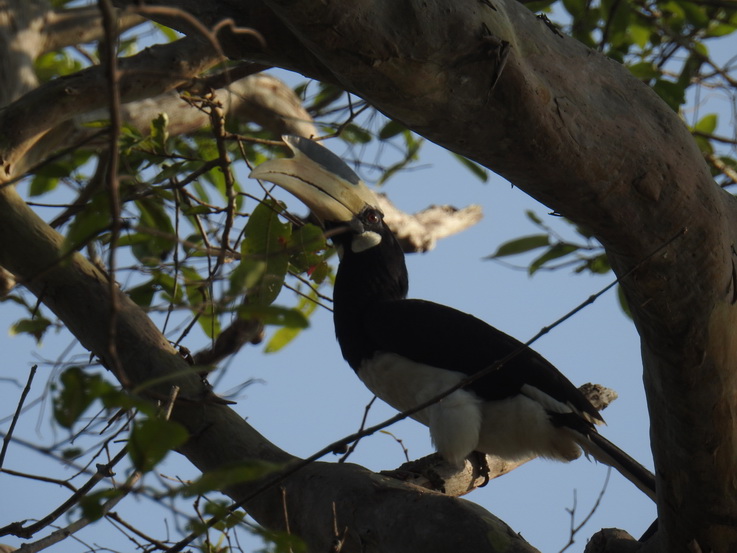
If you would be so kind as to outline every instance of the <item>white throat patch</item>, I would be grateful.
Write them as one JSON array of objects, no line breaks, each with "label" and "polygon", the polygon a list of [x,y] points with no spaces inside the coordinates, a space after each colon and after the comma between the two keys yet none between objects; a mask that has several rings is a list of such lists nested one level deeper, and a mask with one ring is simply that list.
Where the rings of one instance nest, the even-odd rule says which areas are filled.
[{"label": "white throat patch", "polygon": [[355,253],[360,253],[380,244],[382,239],[380,234],[372,231],[366,231],[354,237],[351,243],[351,250]]}]

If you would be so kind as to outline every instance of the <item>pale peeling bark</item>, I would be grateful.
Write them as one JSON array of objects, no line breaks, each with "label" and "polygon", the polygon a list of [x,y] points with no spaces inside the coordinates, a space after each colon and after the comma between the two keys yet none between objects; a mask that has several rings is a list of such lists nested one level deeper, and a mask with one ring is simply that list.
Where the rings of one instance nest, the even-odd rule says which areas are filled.
[{"label": "pale peeling bark", "polygon": [[[561,37],[514,0],[397,2],[393,0],[327,3],[316,0],[219,2],[216,9],[191,0],[169,1],[211,25],[227,17],[258,31],[267,43],[265,50],[252,40],[223,33],[223,43],[229,56],[272,63],[338,83],[424,136],[491,169],[562,214],[591,229],[605,246],[625,289],[642,341],[653,450],[658,474],[660,533],[648,548],[674,552],[694,549],[727,553],[737,550],[737,423],[737,344],[733,338],[737,314],[734,276],[735,201],[713,183],[706,165],[683,123],[657,96],[623,67],[567,37]],[[502,40],[510,45],[510,55],[498,81],[492,90]]]}]

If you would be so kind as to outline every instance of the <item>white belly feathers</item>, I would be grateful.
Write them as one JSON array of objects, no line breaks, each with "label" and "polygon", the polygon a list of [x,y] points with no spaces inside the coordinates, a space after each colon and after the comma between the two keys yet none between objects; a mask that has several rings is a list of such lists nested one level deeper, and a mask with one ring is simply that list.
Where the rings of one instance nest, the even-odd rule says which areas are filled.
[{"label": "white belly feathers", "polygon": [[[520,395],[497,401],[484,401],[471,391],[457,390],[439,402],[412,415],[414,419],[428,426],[434,446],[447,461],[457,466],[462,466],[465,458],[474,450],[498,456],[508,460],[521,460],[535,455],[569,461],[578,457],[581,451],[571,431],[553,426],[546,411],[571,412],[570,407],[554,400],[535,388],[526,386]],[[417,406],[448,390],[467,376],[463,373],[414,362],[393,353],[379,353],[369,360],[364,361],[357,372],[359,377],[375,395],[399,411],[404,411]],[[544,408],[537,396],[543,394],[546,399]]]}]

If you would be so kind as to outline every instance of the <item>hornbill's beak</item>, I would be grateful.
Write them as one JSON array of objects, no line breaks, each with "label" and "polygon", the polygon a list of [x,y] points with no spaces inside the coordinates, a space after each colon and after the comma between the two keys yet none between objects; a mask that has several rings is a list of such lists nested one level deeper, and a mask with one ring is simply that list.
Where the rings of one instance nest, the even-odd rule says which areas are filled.
[{"label": "hornbill's beak", "polygon": [[274,183],[295,195],[307,205],[322,221],[341,222],[349,222],[367,206],[378,207],[377,197],[340,158],[322,146],[308,139],[294,136],[282,136],[283,140],[295,155],[290,158],[280,158],[267,161],[258,166],[251,172],[250,177],[264,180]]}]

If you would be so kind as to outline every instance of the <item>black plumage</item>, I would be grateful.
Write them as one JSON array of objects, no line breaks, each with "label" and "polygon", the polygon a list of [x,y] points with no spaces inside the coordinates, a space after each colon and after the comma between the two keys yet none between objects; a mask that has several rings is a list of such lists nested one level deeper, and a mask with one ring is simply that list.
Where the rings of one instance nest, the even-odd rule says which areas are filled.
[{"label": "black plumage", "polygon": [[[361,222],[361,232],[374,231],[382,237],[379,245],[361,252],[354,252],[350,246],[355,234],[349,226],[343,226],[344,232],[333,226],[334,238],[342,252],[334,289],[334,317],[336,334],[344,357],[356,371],[364,360],[372,358],[377,352],[393,352],[416,362],[471,375],[483,370],[517,350],[523,350],[499,368],[474,381],[466,387],[484,400],[499,400],[519,394],[523,384],[533,385],[561,403],[568,403],[597,421],[603,421],[599,413],[575,386],[541,355],[529,348],[524,348],[521,342],[471,315],[443,305],[423,300],[405,299],[408,292],[408,275],[401,247],[377,210],[371,210],[372,224]],[[366,219],[365,212],[358,219]]]}]

